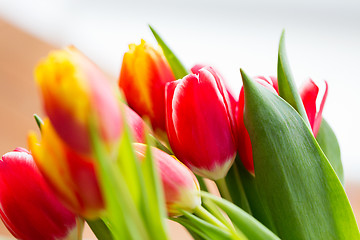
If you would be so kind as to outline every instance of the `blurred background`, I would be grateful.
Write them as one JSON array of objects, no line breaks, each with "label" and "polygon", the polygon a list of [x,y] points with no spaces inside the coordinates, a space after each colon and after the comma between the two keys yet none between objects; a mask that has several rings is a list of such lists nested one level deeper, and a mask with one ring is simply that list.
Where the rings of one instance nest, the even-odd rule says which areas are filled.
[{"label": "blurred background", "polygon": [[73,44],[86,54],[116,81],[119,74],[123,54],[128,48],[128,43],[139,43],[141,38],[156,43],[147,27],[149,23],[155,28],[188,68],[197,63],[211,64],[220,71],[235,94],[238,94],[241,84],[239,68],[243,68],[249,75],[276,75],[278,43],[282,29],[286,29],[286,42],[288,55],[293,74],[298,86],[309,77],[316,79],[326,79],[329,84],[329,92],[323,115],[334,129],[340,143],[348,194],[359,220],[360,190],[360,154],[359,148],[360,124],[360,79],[359,75],[360,61],[360,2],[356,0],[320,0],[316,1],[306,0],[289,1],[283,0],[268,1],[262,0],[249,1],[225,0],[219,1],[211,0],[155,1],[135,0],[131,1],[39,0],[24,1],[16,0],[0,0],[0,150],[2,154],[19,146],[26,146],[26,134],[31,129],[37,129],[31,115],[35,112],[42,114],[37,93],[33,81],[32,71],[37,61],[51,49]]}]

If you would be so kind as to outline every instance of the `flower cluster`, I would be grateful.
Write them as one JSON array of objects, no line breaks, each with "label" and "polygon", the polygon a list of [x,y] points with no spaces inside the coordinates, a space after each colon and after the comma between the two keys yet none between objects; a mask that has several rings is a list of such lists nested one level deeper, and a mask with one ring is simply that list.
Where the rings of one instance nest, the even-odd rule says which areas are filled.
[{"label": "flower cluster", "polygon": [[[298,92],[292,81],[282,46],[280,41],[278,77],[249,77],[241,70],[244,85],[238,96],[234,96],[217,70],[209,65],[195,65],[187,74],[181,63],[154,30],[152,30],[162,49],[154,47],[142,39],[139,45],[131,44],[124,56],[117,86],[113,87],[103,72],[74,46],[52,52],[35,68],[35,79],[40,91],[46,116],[44,121],[38,119],[41,138],[33,131],[28,136],[29,150],[18,148],[4,155],[0,163],[0,217],[13,235],[20,239],[80,239],[84,218],[92,227],[96,235],[111,239],[169,239],[163,219],[167,217],[185,226],[195,239],[315,239],[320,236],[359,239],[351,210],[341,184],[341,160],[328,150],[328,145],[337,143],[330,127],[322,122],[322,114],[328,91],[326,80],[323,89],[309,78]],[[208,191],[203,178],[215,181],[223,199],[201,191]],[[313,204],[319,207],[318,212],[328,217],[315,216]],[[346,220],[349,224],[349,231],[343,229],[341,224]],[[335,211],[340,205],[343,212]]]}]

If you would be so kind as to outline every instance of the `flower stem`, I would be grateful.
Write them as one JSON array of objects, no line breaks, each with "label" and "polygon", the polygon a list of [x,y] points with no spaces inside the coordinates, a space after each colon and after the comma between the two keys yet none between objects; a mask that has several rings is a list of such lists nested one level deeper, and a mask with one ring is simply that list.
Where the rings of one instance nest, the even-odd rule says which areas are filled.
[{"label": "flower stem", "polygon": [[201,205],[197,207],[194,212],[197,216],[210,223],[220,228],[221,229],[228,231],[229,229],[220,221],[210,213],[203,207]]},{"label": "flower stem", "polygon": [[215,182],[217,186],[222,197],[231,202],[233,202],[233,200],[231,196],[230,192],[226,183],[225,178],[222,178],[215,181]]}]

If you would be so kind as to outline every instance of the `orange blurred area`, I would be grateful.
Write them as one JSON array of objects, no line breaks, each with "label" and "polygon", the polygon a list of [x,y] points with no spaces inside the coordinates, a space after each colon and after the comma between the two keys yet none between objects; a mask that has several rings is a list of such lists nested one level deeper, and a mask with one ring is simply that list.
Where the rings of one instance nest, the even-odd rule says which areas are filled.
[{"label": "orange blurred area", "polygon": [[[0,153],[1,155],[19,146],[23,147],[27,147],[26,142],[27,133],[31,130],[38,130],[33,117],[34,112],[43,117],[39,96],[33,80],[33,70],[37,62],[46,55],[54,47],[31,36],[1,19],[0,20],[0,116],[1,121],[0,128]],[[360,183],[348,182],[346,189],[359,223],[360,221]],[[172,222],[170,223],[171,239],[175,240],[186,239],[190,239],[188,233],[180,226]],[[86,227],[84,239],[95,239],[88,227]],[[10,235],[1,223],[0,230],[0,235]]]}]

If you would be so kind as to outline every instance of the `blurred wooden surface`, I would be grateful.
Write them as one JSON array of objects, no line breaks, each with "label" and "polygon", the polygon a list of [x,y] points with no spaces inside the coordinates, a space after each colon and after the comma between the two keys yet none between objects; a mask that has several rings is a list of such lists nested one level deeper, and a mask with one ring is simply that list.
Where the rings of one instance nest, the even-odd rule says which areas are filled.
[{"label": "blurred wooden surface", "polygon": [[[1,19],[0,20],[0,120],[0,153],[1,155],[19,146],[27,148],[26,139],[27,133],[31,130],[36,130],[37,128],[32,114],[37,113],[41,116],[43,115],[41,108],[40,100],[33,79],[33,71],[34,67],[39,60],[47,55],[50,50],[55,48],[54,47],[24,32]],[[346,187],[348,191],[348,195],[357,216],[358,222],[360,221],[360,183],[349,183]],[[175,224],[171,223],[170,227],[172,239],[177,240],[181,240],[188,239],[188,236],[183,229]],[[86,229],[85,236],[86,239],[95,239],[89,230],[90,229]],[[0,228],[0,233],[4,235],[9,234],[2,224]]]}]

